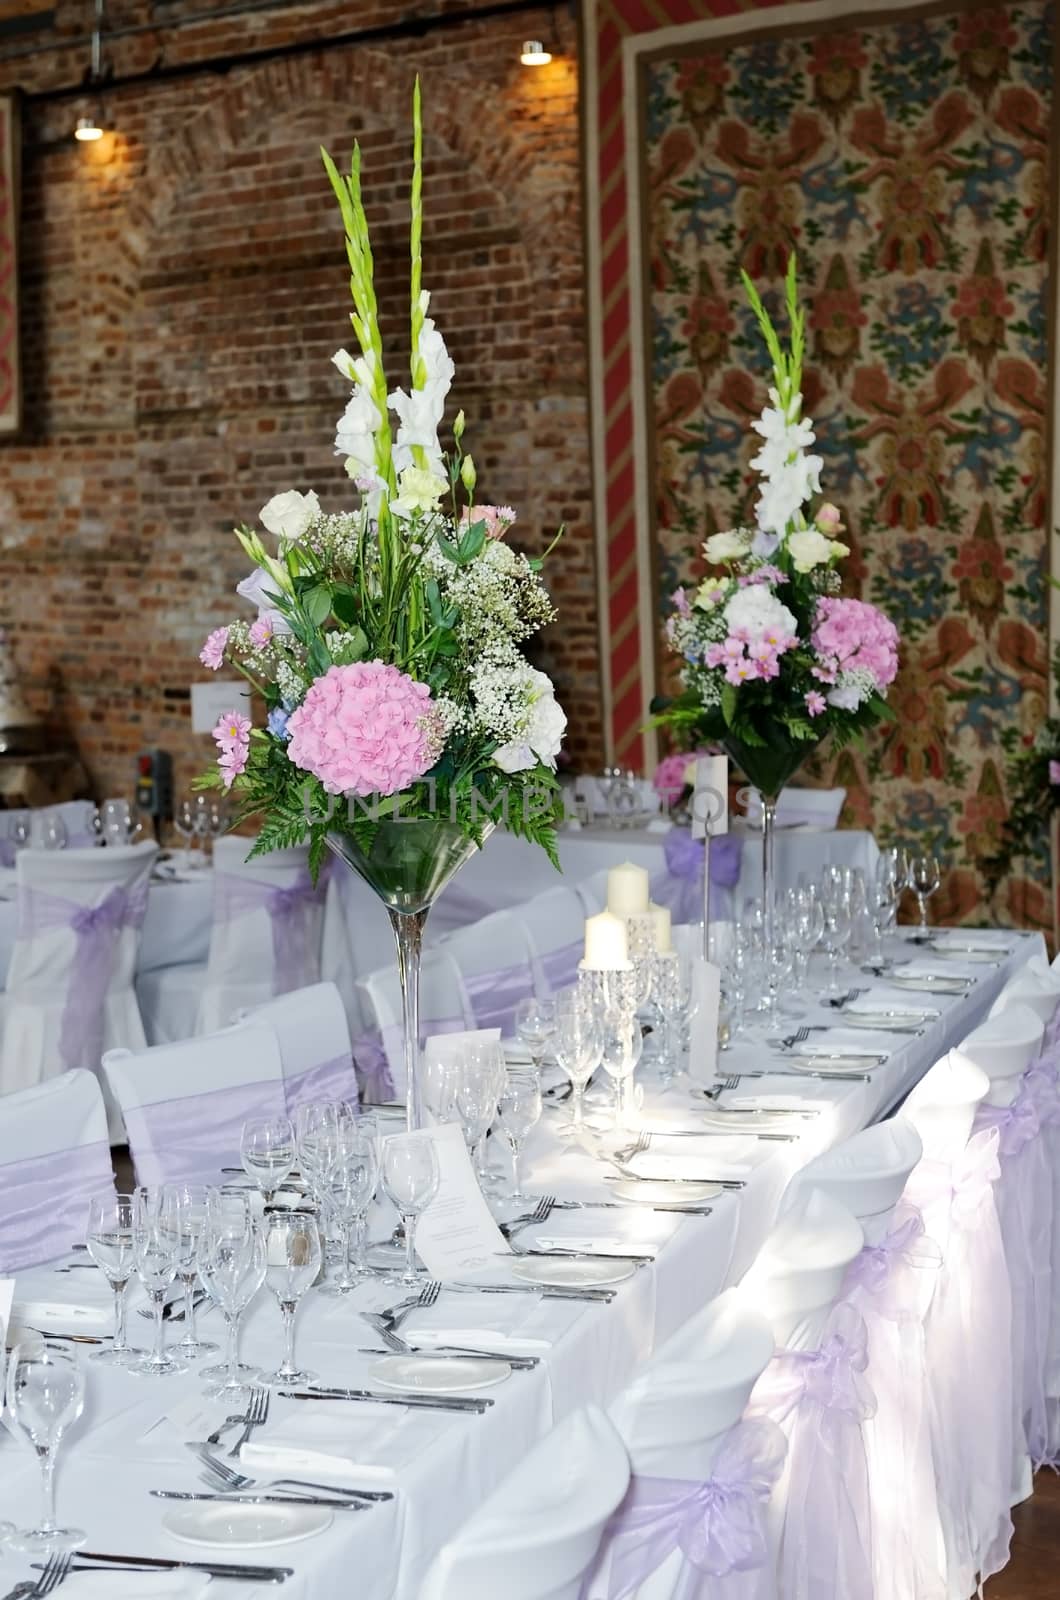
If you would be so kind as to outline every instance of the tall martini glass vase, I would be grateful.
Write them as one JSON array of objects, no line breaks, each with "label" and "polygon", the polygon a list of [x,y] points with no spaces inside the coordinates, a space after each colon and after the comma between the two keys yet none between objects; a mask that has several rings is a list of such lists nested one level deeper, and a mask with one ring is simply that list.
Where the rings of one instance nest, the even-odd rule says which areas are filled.
[{"label": "tall martini glass vase", "polygon": [[782,789],[815,748],[814,744],[792,740],[784,727],[771,721],[761,731],[766,742],[763,746],[750,746],[733,737],[723,742],[726,751],[760,794],[762,807],[762,900],[766,990],[763,1000],[764,1020],[767,1027],[777,1027],[781,963],[779,958],[776,907],[775,839],[777,802]]},{"label": "tall martini glass vase", "polygon": [[[333,828],[326,837],[330,849],[369,885],[386,908],[395,937],[402,1006],[403,1054],[406,1079],[406,1121],[410,1132],[423,1126],[419,1007],[420,973],[423,932],[430,909],[443,889],[481,845],[457,825],[438,818],[397,818],[374,819],[359,839]],[[488,822],[481,826],[482,844],[493,828]]]}]

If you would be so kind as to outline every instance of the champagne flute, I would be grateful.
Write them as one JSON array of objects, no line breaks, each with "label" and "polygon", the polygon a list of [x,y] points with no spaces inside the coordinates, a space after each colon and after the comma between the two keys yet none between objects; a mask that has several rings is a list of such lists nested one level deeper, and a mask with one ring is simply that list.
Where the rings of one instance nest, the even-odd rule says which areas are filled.
[{"label": "champagne flute", "polygon": [[243,1125],[240,1144],[241,1161],[245,1172],[261,1189],[266,1207],[272,1205],[275,1193],[287,1179],[295,1165],[295,1138],[293,1126],[286,1116],[248,1119]]},{"label": "champagne flute", "polygon": [[115,1332],[111,1345],[94,1353],[90,1359],[103,1364],[129,1365],[143,1353],[128,1346],[126,1334],[126,1289],[136,1270],[135,1251],[135,1209],[133,1196],[110,1193],[90,1199],[86,1235],[87,1253],[106,1278],[114,1294],[115,1312]]},{"label": "champagne flute", "polygon": [[217,1344],[197,1339],[195,1293],[198,1278],[198,1246],[206,1215],[209,1190],[206,1186],[189,1184],[164,1185],[163,1193],[174,1208],[180,1234],[180,1249],[177,1262],[177,1273],[184,1291],[184,1318],[186,1331],[177,1348],[181,1356],[192,1360],[217,1351]]},{"label": "champagne flute", "polygon": [[220,1380],[207,1388],[207,1395],[240,1400],[253,1384],[261,1381],[257,1370],[238,1362],[238,1343],[241,1317],[265,1281],[266,1253],[263,1232],[256,1226],[248,1195],[220,1190],[211,1190],[199,1246],[199,1270],[203,1283],[224,1314],[228,1332],[226,1364],[204,1370],[203,1376]]},{"label": "champagne flute", "polygon": [[135,1194],[135,1256],[138,1275],[151,1303],[154,1317],[154,1348],[130,1369],[137,1374],[147,1376],[169,1376],[187,1371],[186,1365],[166,1353],[164,1311],[167,1292],[176,1278],[182,1251],[181,1216],[173,1192],[140,1188]]},{"label": "champagne flute", "polygon": [[316,1218],[306,1212],[271,1212],[267,1217],[265,1241],[266,1261],[265,1284],[278,1301],[283,1319],[284,1333],[284,1356],[280,1367],[263,1381],[270,1385],[305,1384],[313,1379],[314,1373],[297,1368],[294,1359],[294,1321],[298,1303],[318,1277],[322,1258],[320,1229]]},{"label": "champagne flute", "polygon": [[941,882],[941,868],[937,856],[924,854],[913,856],[910,861],[909,872],[909,881],[917,900],[919,913],[919,923],[915,937],[918,942],[923,942],[930,938],[930,929],[927,916],[927,900],[939,889]]},{"label": "champagne flute", "polygon": [[65,1432],[82,1414],[84,1403],[84,1375],[75,1351],[58,1342],[20,1343],[12,1353],[7,1373],[6,1398],[8,1416],[16,1434],[34,1450],[41,1466],[43,1516],[38,1527],[9,1534],[6,1545],[13,1550],[42,1554],[57,1550],[78,1548],[88,1536],[80,1529],[56,1524],[54,1474],[56,1451]]},{"label": "champagne flute", "polygon": [[422,1133],[393,1134],[384,1141],[381,1166],[383,1189],[401,1216],[405,1239],[405,1264],[403,1273],[389,1280],[401,1286],[415,1286],[418,1281],[415,1260],[415,1230],[420,1215],[427,1209],[437,1193],[440,1177],[435,1147],[432,1138]]},{"label": "champagne flute", "polygon": [[540,1119],[542,1110],[540,1081],[537,1073],[530,1070],[509,1069],[498,1102],[500,1126],[510,1146],[512,1157],[512,1188],[510,1199],[519,1202],[530,1198],[520,1189],[519,1157],[522,1144]]}]

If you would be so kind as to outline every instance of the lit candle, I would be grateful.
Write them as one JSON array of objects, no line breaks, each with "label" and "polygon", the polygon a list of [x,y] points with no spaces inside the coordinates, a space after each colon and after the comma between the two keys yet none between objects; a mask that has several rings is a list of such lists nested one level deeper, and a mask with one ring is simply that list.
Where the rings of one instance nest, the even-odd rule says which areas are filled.
[{"label": "lit candle", "polygon": [[646,914],[650,901],[649,886],[649,874],[647,870],[632,863],[627,862],[609,869],[607,884],[607,910],[617,917],[627,917]]},{"label": "lit candle", "polygon": [[601,971],[625,969],[628,961],[626,929],[623,919],[607,910],[585,920],[585,947],[583,964],[587,969]]},{"label": "lit candle", "polygon": [[656,952],[662,954],[672,950],[671,934],[671,912],[669,908],[650,902],[648,908],[648,914],[651,918]]}]

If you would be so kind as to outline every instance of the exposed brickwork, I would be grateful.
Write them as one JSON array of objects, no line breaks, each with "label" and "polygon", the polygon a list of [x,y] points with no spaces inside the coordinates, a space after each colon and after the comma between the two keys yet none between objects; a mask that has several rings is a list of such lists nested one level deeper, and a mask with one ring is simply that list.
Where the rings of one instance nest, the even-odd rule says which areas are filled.
[{"label": "exposed brickwork", "polygon": [[[330,440],[346,394],[328,356],[350,338],[341,233],[316,150],[321,142],[345,159],[354,135],[361,139],[392,375],[400,377],[406,313],[409,90],[414,70],[423,75],[427,125],[425,282],[458,367],[454,400],[467,411],[483,496],[516,504],[522,542],[538,549],[561,519],[570,531],[551,561],[551,581],[563,614],[542,652],[572,716],[572,749],[579,763],[601,761],[590,493],[575,36],[569,16],[555,14],[562,52],[552,67],[531,73],[518,64],[519,40],[553,29],[548,15],[474,20],[415,39],[334,48],[112,91],[107,102],[112,138],[81,148],[69,138],[77,103],[45,94],[25,106],[22,259],[26,435],[0,448],[0,571],[18,662],[35,703],[74,735],[102,793],[128,789],[131,755],[153,741],[173,751],[179,786],[210,756],[209,738],[191,735],[187,695],[202,634],[233,611],[230,591],[246,566],[229,531],[279,489],[314,486],[329,506],[341,504],[345,481]],[[107,5],[112,24],[154,30],[111,40],[106,55],[121,73],[325,37],[409,14],[396,0],[346,5],[315,3],[174,27],[180,18],[213,10],[209,0],[124,0]],[[28,56],[24,37],[0,50],[0,83],[51,92],[81,80],[91,11],[87,0],[61,0],[55,34],[80,41],[74,49]]]}]

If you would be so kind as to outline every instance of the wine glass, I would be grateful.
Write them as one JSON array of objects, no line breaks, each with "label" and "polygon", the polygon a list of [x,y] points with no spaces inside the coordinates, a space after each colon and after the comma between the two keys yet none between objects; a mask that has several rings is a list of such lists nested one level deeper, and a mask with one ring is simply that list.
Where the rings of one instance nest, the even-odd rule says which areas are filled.
[{"label": "wine glass", "polygon": [[100,813],[103,838],[106,844],[113,847],[125,845],[128,841],[130,830],[130,807],[128,801],[121,799],[111,799],[104,802]]},{"label": "wine glass", "polygon": [[241,1160],[245,1172],[261,1189],[266,1207],[272,1204],[275,1193],[285,1182],[295,1165],[295,1135],[290,1119],[284,1116],[248,1119],[243,1125],[240,1146]]},{"label": "wine glass", "polygon": [[558,1005],[554,1048],[556,1062],[572,1084],[572,1110],[571,1127],[580,1128],[584,1120],[584,1096],[586,1086],[600,1060],[602,1049],[602,1041],[597,1021],[589,1007],[575,1000]]},{"label": "wine glass", "polygon": [[143,1376],[167,1376],[187,1371],[186,1365],[166,1353],[164,1311],[167,1292],[176,1278],[182,1251],[181,1218],[175,1195],[162,1189],[139,1188],[134,1198],[135,1254],[137,1273],[151,1303],[154,1319],[154,1342],[152,1351],[132,1366],[131,1371]]},{"label": "wine glass", "polygon": [[6,1545],[13,1550],[35,1553],[77,1548],[88,1536],[78,1528],[58,1526],[55,1519],[54,1471],[56,1451],[65,1432],[82,1414],[84,1402],[84,1376],[75,1351],[57,1342],[18,1344],[10,1357],[6,1385],[6,1402],[9,1420],[15,1431],[36,1453],[41,1467],[43,1516],[38,1527],[9,1534]]},{"label": "wine glass", "polygon": [[548,1046],[555,1032],[556,1004],[553,998],[526,997],[518,1003],[515,1013],[515,1024],[518,1037],[526,1046],[535,1069],[539,1070]]},{"label": "wine glass", "polygon": [[[340,1240],[340,1273],[321,1287],[325,1295],[340,1296],[351,1292],[370,1271],[367,1261],[367,1216],[379,1179],[379,1155],[376,1126],[371,1118],[363,1116],[355,1121],[340,1121],[334,1132],[327,1136],[328,1146],[321,1183],[324,1202],[338,1227]],[[357,1259],[351,1272],[350,1251],[351,1233],[357,1228]]]},{"label": "wine glass", "polygon": [[454,1120],[455,1108],[456,1077],[453,1058],[448,1054],[432,1055],[422,1061],[421,1091],[424,1108],[436,1124],[443,1124]]},{"label": "wine glass", "polygon": [[938,858],[933,855],[920,854],[912,856],[909,863],[909,883],[917,899],[919,914],[919,922],[916,935],[917,942],[922,942],[930,938],[930,929],[927,917],[927,900],[939,889],[941,882],[941,868]]},{"label": "wine glass", "polygon": [[823,994],[828,997],[837,997],[845,992],[840,979],[840,967],[845,947],[851,931],[851,917],[849,904],[841,893],[825,892],[822,905],[824,924],[822,940],[830,961],[828,982]]},{"label": "wine glass", "polygon": [[240,1399],[254,1383],[260,1382],[260,1373],[238,1361],[239,1328],[242,1316],[265,1280],[266,1254],[263,1232],[256,1226],[248,1195],[211,1189],[199,1245],[199,1270],[204,1286],[222,1311],[228,1329],[226,1364],[204,1370],[203,1376],[220,1380],[206,1389],[209,1396]]},{"label": "wine glass", "polygon": [[628,1107],[627,1086],[631,1081],[643,1051],[643,1036],[635,1021],[635,1016],[626,1009],[613,1009],[605,1017],[603,1033],[603,1050],[601,1064],[614,1086],[614,1105],[615,1127],[620,1128],[626,1124]]},{"label": "wine glass", "polygon": [[16,854],[29,846],[31,842],[32,832],[31,819],[28,812],[21,811],[13,814],[10,827],[9,834]]},{"label": "wine glass", "polygon": [[307,1212],[271,1212],[266,1218],[265,1248],[266,1252],[265,1284],[279,1303],[284,1325],[284,1358],[279,1368],[264,1380],[269,1385],[305,1384],[313,1379],[314,1373],[297,1368],[294,1359],[294,1319],[299,1301],[316,1280],[323,1259],[319,1225],[316,1218]]},{"label": "wine glass", "polygon": [[537,1073],[527,1069],[513,1069],[508,1070],[498,1102],[498,1111],[500,1126],[509,1144],[512,1155],[512,1189],[510,1198],[515,1201],[523,1201],[529,1198],[520,1189],[519,1158],[521,1145],[540,1119],[542,1111],[540,1080]]},{"label": "wine glass", "polygon": [[436,1150],[432,1139],[421,1132],[390,1135],[383,1143],[381,1169],[384,1192],[400,1214],[405,1236],[405,1263],[403,1272],[389,1281],[402,1286],[415,1286],[418,1281],[415,1263],[415,1231],[419,1216],[427,1209],[437,1193],[440,1178]]},{"label": "wine glass", "polygon": [[61,816],[53,813],[45,813],[41,821],[41,847],[46,850],[60,850],[66,848],[68,841],[67,829]]},{"label": "wine glass", "polygon": [[454,1066],[454,1107],[463,1129],[469,1152],[474,1159],[484,1141],[495,1116],[499,1090],[495,1065],[498,1046],[494,1045],[479,1047],[470,1043]]},{"label": "wine glass", "polygon": [[216,1343],[199,1340],[197,1336],[195,1292],[198,1281],[198,1246],[206,1216],[209,1189],[204,1185],[174,1184],[165,1186],[163,1190],[167,1203],[173,1206],[180,1233],[180,1248],[177,1261],[177,1273],[184,1291],[184,1307],[185,1335],[177,1347],[178,1354],[191,1360],[217,1351]]},{"label": "wine glass", "polygon": [[115,1308],[115,1332],[111,1345],[94,1353],[90,1359],[103,1364],[129,1365],[143,1353],[128,1346],[126,1334],[126,1288],[136,1270],[135,1245],[135,1209],[133,1196],[110,1194],[92,1198],[89,1202],[86,1242],[88,1254],[106,1278],[114,1294]]},{"label": "wine glass", "polygon": [[196,833],[195,812],[192,802],[189,798],[183,798],[174,810],[173,827],[184,842],[182,849],[182,864],[185,869],[190,868],[192,856],[192,842]]},{"label": "wine glass", "polygon": [[334,1137],[340,1124],[340,1106],[338,1101],[306,1102],[296,1109],[293,1125],[298,1167],[310,1192],[319,1202],[322,1198],[321,1184],[328,1164],[334,1152]]}]

